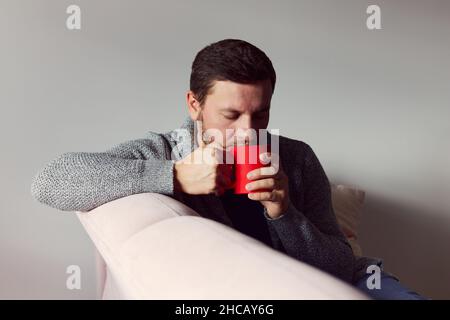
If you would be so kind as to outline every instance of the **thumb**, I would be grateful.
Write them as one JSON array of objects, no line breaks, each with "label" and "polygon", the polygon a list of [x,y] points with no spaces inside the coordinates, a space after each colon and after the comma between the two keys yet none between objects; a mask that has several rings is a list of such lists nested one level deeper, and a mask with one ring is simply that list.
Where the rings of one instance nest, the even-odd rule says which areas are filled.
[{"label": "thumb", "polygon": [[265,165],[270,163],[271,161],[271,153],[269,152],[263,152],[265,153],[261,153],[259,156],[261,163]]},{"label": "thumb", "polygon": [[196,135],[196,137],[198,146],[202,148],[206,146],[206,144],[203,139],[203,125],[202,121],[198,120],[196,120],[197,137]]}]

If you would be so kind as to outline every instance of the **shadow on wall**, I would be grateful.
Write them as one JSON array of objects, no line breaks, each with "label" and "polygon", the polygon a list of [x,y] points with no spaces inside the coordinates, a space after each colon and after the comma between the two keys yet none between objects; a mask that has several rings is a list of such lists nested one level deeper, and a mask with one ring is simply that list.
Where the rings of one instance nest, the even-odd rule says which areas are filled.
[{"label": "shadow on wall", "polygon": [[423,295],[436,299],[450,299],[450,255],[448,251],[448,245],[450,241],[449,219],[450,213],[442,211],[431,211],[427,209],[421,209],[407,204],[385,199],[380,197],[372,196],[367,191],[365,204],[362,215],[359,238],[364,255],[380,257],[384,260],[384,265],[386,270],[395,274],[407,286]]}]

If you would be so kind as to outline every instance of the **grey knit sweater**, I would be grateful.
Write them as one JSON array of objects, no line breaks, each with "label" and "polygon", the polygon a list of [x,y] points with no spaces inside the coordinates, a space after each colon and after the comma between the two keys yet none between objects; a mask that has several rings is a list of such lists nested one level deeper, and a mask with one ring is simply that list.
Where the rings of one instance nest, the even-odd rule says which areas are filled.
[{"label": "grey knit sweater", "polygon": [[[174,187],[174,162],[185,157],[198,146],[194,132],[195,124],[188,116],[179,130],[174,130],[163,133],[149,132],[145,138],[125,142],[117,145],[106,151],[97,153],[73,152],[63,154],[46,165],[35,177],[32,183],[31,191],[34,198],[47,205],[64,211],[89,211],[103,204],[119,198],[139,193],[150,192],[165,194],[184,203],[196,211],[202,216],[233,227],[233,223],[227,215],[219,198],[214,195],[190,195],[176,191]],[[318,159],[309,145],[301,141],[279,136],[279,151],[281,164],[289,179],[291,206],[280,218],[272,219],[264,212],[274,249],[286,252],[289,256],[314,266],[347,282],[355,282],[364,274],[366,265],[375,263],[381,266],[381,261],[377,259],[363,258],[355,259],[351,248],[339,227],[332,207],[330,185],[326,175]]]}]

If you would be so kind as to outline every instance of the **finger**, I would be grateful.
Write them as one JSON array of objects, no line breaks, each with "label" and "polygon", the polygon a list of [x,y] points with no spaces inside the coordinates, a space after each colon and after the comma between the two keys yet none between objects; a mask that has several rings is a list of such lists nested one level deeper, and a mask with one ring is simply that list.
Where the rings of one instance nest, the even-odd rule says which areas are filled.
[{"label": "finger", "polygon": [[223,164],[225,163],[224,158],[225,160],[225,151],[223,148],[222,144],[219,142],[214,141],[208,144],[207,144],[205,148],[209,150],[210,154],[215,158],[218,164]]},{"label": "finger", "polygon": [[202,121],[198,120],[196,120],[197,136],[197,143],[199,147],[205,147],[206,144],[203,139],[203,125]]},{"label": "finger", "polygon": [[[232,139],[230,143],[228,139],[225,146],[219,141],[214,141],[209,144],[205,146],[208,147],[215,148],[215,155],[218,161],[218,163],[225,164],[234,164],[234,160],[233,149],[234,145],[232,143]],[[233,134],[228,134],[228,137],[231,135]]]},{"label": "finger", "polygon": [[261,163],[265,165],[269,164],[271,160],[271,153],[269,152],[263,152],[265,153],[261,153],[259,156]]},{"label": "finger", "polygon": [[[209,144],[216,140],[215,135],[209,130],[203,130],[203,122],[198,120],[196,121],[197,127],[197,140],[198,144],[200,147],[204,147]],[[217,139],[217,140],[221,140],[219,139]]]},{"label": "finger", "polygon": [[255,169],[251,171],[247,174],[247,179],[253,180],[257,180],[270,177],[277,177],[278,170],[272,166],[268,166],[270,167],[263,167]]},{"label": "finger", "polygon": [[277,187],[277,183],[275,179],[273,178],[265,178],[267,179],[263,179],[247,183],[246,186],[245,186],[248,191],[264,189],[276,189]]},{"label": "finger", "polygon": [[271,165],[273,166],[265,167],[260,168],[260,173],[262,177],[269,176],[277,176],[277,175],[279,171],[277,166]]},{"label": "finger", "polygon": [[272,190],[272,192],[253,192],[248,194],[248,198],[252,200],[263,201],[271,201],[276,202],[278,199],[277,193]]},{"label": "finger", "polygon": [[269,152],[263,152],[265,153],[261,153],[259,157],[262,164],[266,165],[270,163],[271,165],[272,166],[278,171],[281,167],[280,159],[278,154]]}]

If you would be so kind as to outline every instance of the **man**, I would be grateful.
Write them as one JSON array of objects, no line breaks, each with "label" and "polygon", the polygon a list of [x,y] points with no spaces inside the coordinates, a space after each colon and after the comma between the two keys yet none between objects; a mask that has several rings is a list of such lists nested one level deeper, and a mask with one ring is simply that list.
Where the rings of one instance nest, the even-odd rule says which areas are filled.
[{"label": "man", "polygon": [[[159,134],[151,131],[146,138],[122,143],[105,152],[95,153],[66,153],[51,162],[33,180],[32,191],[35,198],[44,203],[61,210],[89,211],[107,202],[136,193],[153,192],[165,194],[185,203],[203,216],[231,226],[290,256],[314,266],[347,282],[364,284],[366,266],[372,264],[382,265],[380,260],[365,258],[355,259],[351,248],[338,226],[331,202],[330,184],[318,159],[309,145],[301,141],[279,136],[279,154],[266,154],[266,160],[277,157],[280,165],[272,170],[253,170],[247,189],[256,191],[247,195],[235,195],[230,191],[233,183],[228,167],[216,161],[218,154],[229,146],[230,141],[227,129],[233,132],[267,129],[272,95],[275,89],[276,75],[270,59],[260,49],[243,40],[227,39],[208,45],[198,53],[193,63],[187,100],[189,116],[180,129]],[[203,134],[211,130],[221,132],[222,139],[211,141]],[[269,191],[258,192],[261,188]]]}]

